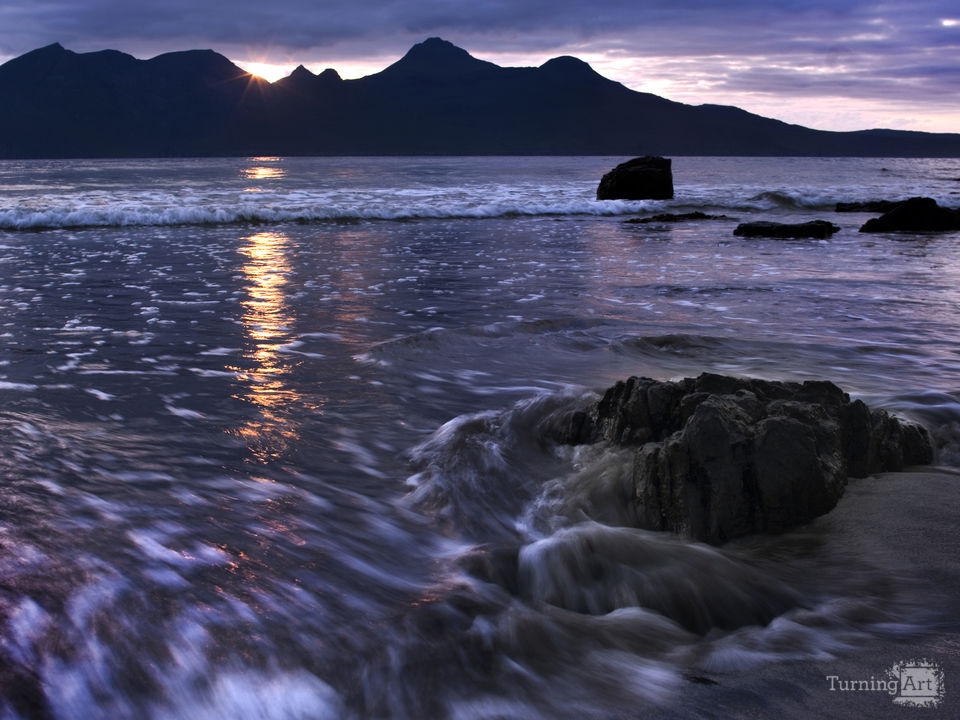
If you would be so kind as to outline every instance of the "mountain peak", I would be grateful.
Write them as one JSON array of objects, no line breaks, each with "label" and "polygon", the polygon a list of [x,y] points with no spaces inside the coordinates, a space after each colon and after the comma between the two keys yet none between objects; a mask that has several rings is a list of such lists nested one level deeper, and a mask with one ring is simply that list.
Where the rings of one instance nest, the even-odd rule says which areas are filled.
[{"label": "mountain peak", "polygon": [[186,77],[201,78],[213,82],[217,82],[246,77],[250,75],[223,55],[209,49],[196,50],[176,51],[163,54],[143,62],[148,66],[163,72],[175,73]]},{"label": "mountain peak", "polygon": [[65,55],[70,55],[75,54],[64,48],[59,42],[55,42],[46,46],[36,49],[25,54],[13,60],[25,59],[28,58],[32,59],[41,58],[59,58]]},{"label": "mountain peak", "polygon": [[311,80],[315,77],[314,74],[301,64],[294,69],[289,77],[296,80],[304,79]]},{"label": "mountain peak", "polygon": [[12,59],[1,65],[5,74],[23,72],[48,72],[66,57],[75,54],[67,50],[59,43],[52,44],[36,49],[18,57]]},{"label": "mountain peak", "polygon": [[605,84],[616,83],[604,77],[595,71],[588,63],[575,57],[569,56],[560,56],[551,59],[541,65],[538,69],[543,76],[557,82],[574,83],[578,85],[594,85],[600,83]]},{"label": "mountain peak", "polygon": [[462,62],[476,60],[467,51],[439,37],[431,37],[411,47],[402,60],[422,62]]},{"label": "mountain peak", "polygon": [[552,58],[541,65],[541,69],[554,69],[566,71],[581,72],[585,71],[594,72],[590,65],[581,59],[567,55]]},{"label": "mountain peak", "polygon": [[340,84],[342,80],[337,71],[331,68],[326,69],[319,74],[315,74],[301,64],[296,67],[289,75],[274,82],[276,87],[289,89],[304,95],[312,95],[322,88],[328,88]]},{"label": "mountain peak", "polygon": [[384,70],[387,76],[408,75],[452,75],[481,69],[496,68],[493,64],[475,58],[465,50],[439,37],[431,37],[413,46],[401,59]]}]

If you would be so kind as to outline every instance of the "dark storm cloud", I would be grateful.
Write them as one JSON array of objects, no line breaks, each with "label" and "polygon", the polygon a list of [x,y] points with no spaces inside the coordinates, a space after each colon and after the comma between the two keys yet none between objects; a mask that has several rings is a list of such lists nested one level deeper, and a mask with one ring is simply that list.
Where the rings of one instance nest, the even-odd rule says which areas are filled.
[{"label": "dark storm cloud", "polygon": [[177,44],[184,36],[246,45],[275,43],[297,48],[314,48],[351,38],[390,43],[397,35],[421,36],[425,33],[486,37],[484,44],[489,50],[507,42],[515,52],[523,37],[530,36],[532,42],[561,43],[603,35],[636,33],[651,44],[704,50],[706,44],[726,51],[766,45],[784,38],[794,42],[809,33],[824,40],[853,31],[878,18],[907,28],[951,16],[951,2],[924,0],[893,5],[885,3],[800,0],[726,0],[722,2],[685,0],[638,2],[634,0],[526,0],[521,2],[506,0],[324,0],[236,0],[217,2],[198,0],[166,0],[162,3],[132,3],[127,0],[20,0],[15,3],[0,3],[0,17],[4,18],[0,50],[19,53],[52,38],[65,42],[124,41],[132,46],[161,40]]},{"label": "dark storm cloud", "polygon": [[830,90],[878,97],[893,87],[916,96],[948,96],[956,102],[956,67],[960,65],[960,24],[948,22],[960,16],[955,0],[903,0],[897,3],[862,0],[651,0],[473,0],[236,0],[213,2],[190,0],[138,3],[127,0],[22,0],[12,3],[0,0],[0,55],[15,55],[54,41],[80,51],[111,47],[144,57],[164,51],[208,46],[234,57],[266,52],[274,63],[291,59],[308,63],[322,63],[325,58],[397,57],[427,35],[441,35],[477,54],[514,53],[594,53],[613,57],[689,59],[703,72],[713,73],[712,86],[755,92],[809,93]]}]

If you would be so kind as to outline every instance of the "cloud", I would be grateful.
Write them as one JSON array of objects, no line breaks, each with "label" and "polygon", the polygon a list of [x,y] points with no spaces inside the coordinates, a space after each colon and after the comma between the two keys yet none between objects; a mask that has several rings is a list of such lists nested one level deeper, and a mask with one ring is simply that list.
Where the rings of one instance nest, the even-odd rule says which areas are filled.
[{"label": "cloud", "polygon": [[304,49],[322,48],[356,40],[362,44],[404,42],[432,33],[474,38],[487,50],[515,49],[525,42],[561,46],[580,41],[611,36],[644,43],[635,50],[663,56],[668,48],[680,53],[742,49],[749,53],[784,42],[790,46],[828,44],[839,36],[855,36],[883,26],[915,27],[919,24],[943,30],[941,19],[953,16],[951,3],[922,0],[896,5],[862,1],[766,0],[592,0],[476,0],[467,4],[460,0],[275,0],[267,4],[259,0],[166,0],[162,3],[132,3],[127,0],[85,0],[81,3],[62,0],[22,0],[0,4],[5,30],[0,31],[0,50],[20,53],[51,37],[64,41],[97,42],[123,40],[131,44],[164,42],[176,44],[189,37],[241,45],[273,45]]}]

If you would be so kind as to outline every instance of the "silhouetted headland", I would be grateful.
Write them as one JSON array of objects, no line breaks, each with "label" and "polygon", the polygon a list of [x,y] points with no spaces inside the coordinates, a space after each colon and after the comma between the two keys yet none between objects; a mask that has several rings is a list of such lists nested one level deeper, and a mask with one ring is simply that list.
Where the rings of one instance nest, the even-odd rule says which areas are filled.
[{"label": "silhouetted headland", "polygon": [[960,157],[960,135],[884,130],[849,132],[819,131],[762,117],[731,106],[684,104],[630,89],[595,72],[587,63],[572,57],[553,58],[539,67],[501,67],[474,57],[443,39],[432,38],[413,46],[404,57],[377,74],[345,81],[331,68],[316,76],[301,65],[291,75],[272,84],[247,73],[211,49],[173,52],[144,61],[114,50],[79,54],[53,43],[0,65],[0,158],[292,155],[703,155]]}]

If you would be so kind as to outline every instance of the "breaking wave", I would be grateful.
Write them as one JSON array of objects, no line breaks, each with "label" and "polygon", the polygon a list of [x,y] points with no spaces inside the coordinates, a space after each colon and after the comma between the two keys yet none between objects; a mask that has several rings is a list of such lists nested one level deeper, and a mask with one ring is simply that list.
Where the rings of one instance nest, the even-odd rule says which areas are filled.
[{"label": "breaking wave", "polygon": [[328,197],[308,192],[281,193],[255,202],[241,196],[153,194],[129,196],[81,195],[69,198],[34,197],[28,204],[0,209],[0,230],[43,230],[47,229],[146,226],[181,226],[378,221],[404,221],[428,219],[470,219],[561,216],[624,217],[706,208],[718,211],[746,212],[809,209],[832,209],[838,198],[832,193],[822,194],[800,191],[746,191],[729,197],[702,191],[682,194],[670,201],[593,200],[587,195],[560,190],[552,194],[548,188],[541,188],[531,196],[498,192],[483,200],[474,194],[438,189],[437,196],[428,200],[417,200],[385,191],[381,193],[364,193],[356,197]]},{"label": "breaking wave", "polygon": [[37,230],[61,228],[254,224],[341,222],[374,220],[395,221],[430,219],[467,219],[554,216],[609,216],[637,214],[641,209],[640,203],[623,201],[585,201],[542,203],[516,203],[409,205],[372,204],[363,206],[266,206],[249,203],[220,205],[172,205],[164,207],[97,207],[36,209],[20,208],[0,210],[0,230]]}]

